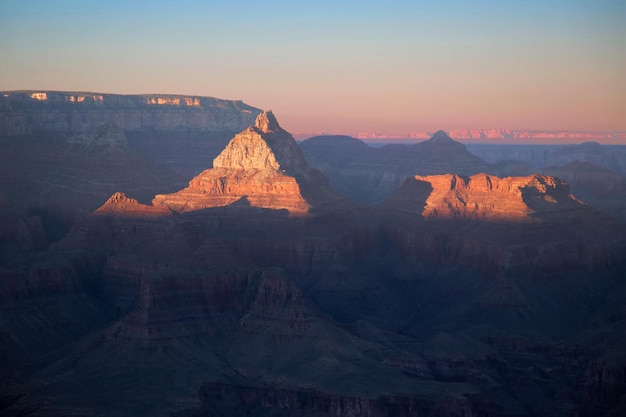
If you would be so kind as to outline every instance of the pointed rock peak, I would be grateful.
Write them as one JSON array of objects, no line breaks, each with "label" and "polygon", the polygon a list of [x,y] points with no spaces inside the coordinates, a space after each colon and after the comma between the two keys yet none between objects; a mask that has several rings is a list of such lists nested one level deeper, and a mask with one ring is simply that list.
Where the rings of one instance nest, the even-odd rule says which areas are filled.
[{"label": "pointed rock peak", "polygon": [[267,111],[258,116],[254,125],[234,136],[224,149],[213,161],[213,168],[269,170],[279,171],[292,176],[308,175],[310,169],[301,150],[291,135],[280,127],[275,117],[271,111]]},{"label": "pointed rock peak", "polygon": [[262,113],[257,116],[255,123],[255,127],[262,132],[267,133],[280,131],[281,128],[271,110]]},{"label": "pointed rock peak", "polygon": [[431,140],[434,141],[452,141],[452,140],[446,132],[442,130],[438,130],[440,131],[435,132],[432,137]]},{"label": "pointed rock peak", "polygon": [[116,192],[100,207],[92,213],[95,215],[110,215],[128,217],[128,216],[137,217],[146,217],[170,215],[171,211],[166,207],[157,207],[145,205],[140,203],[135,199],[128,197],[122,192]]},{"label": "pointed rock peak", "polygon": [[134,199],[130,198],[127,196],[122,192],[116,192],[104,203],[107,204],[116,204],[129,202],[134,203],[138,202]]}]

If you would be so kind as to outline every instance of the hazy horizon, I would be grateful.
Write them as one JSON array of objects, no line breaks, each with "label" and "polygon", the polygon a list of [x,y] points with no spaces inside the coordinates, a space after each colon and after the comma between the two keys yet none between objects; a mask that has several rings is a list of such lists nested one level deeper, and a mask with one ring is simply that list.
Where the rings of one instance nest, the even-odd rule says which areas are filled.
[{"label": "hazy horizon", "polygon": [[498,128],[540,130],[626,131],[626,50],[623,46],[626,30],[621,23],[626,17],[626,5],[618,1],[532,1],[494,2],[485,0],[469,3],[457,1],[399,1],[392,4],[378,1],[303,4],[275,1],[262,4],[245,1],[222,3],[191,1],[174,2],[158,1],[90,3],[75,1],[0,2],[0,54],[5,57],[0,64],[0,90],[34,89],[132,94],[186,94],[238,100],[277,113],[284,128],[292,132],[379,133],[390,135],[420,131]]}]

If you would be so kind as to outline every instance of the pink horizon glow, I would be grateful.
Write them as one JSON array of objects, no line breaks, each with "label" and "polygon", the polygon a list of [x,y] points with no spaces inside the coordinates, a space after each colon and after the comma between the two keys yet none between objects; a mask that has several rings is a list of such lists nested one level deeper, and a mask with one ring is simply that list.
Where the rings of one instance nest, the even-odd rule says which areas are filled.
[{"label": "pink horizon glow", "polygon": [[63,6],[54,2],[35,0],[28,2],[0,2],[0,55],[7,58],[0,61],[0,90],[36,89],[130,94],[151,93],[197,95],[240,100],[264,110],[273,109],[284,128],[292,132],[331,132],[337,134],[372,132],[390,135],[419,131],[500,128],[529,130],[626,131],[626,47],[626,3],[609,0],[581,1],[504,2],[443,0],[436,2],[332,2],[324,0],[309,4],[272,0],[261,9],[245,2],[206,2],[184,0],[185,6],[145,1],[70,2]]}]

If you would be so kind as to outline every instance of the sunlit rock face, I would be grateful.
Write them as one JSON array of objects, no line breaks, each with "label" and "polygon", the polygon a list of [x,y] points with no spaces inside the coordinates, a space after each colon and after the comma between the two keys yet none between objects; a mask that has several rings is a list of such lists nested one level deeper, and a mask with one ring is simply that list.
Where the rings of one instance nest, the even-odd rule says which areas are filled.
[{"label": "sunlit rock face", "polygon": [[213,161],[213,169],[208,169],[191,180],[188,187],[176,193],[171,194],[157,195],[153,201],[154,206],[164,206],[178,212],[184,212],[228,205],[238,202],[250,206],[280,210],[285,209],[292,214],[306,214],[315,206],[320,207],[341,199],[328,185],[328,181],[321,173],[310,168],[292,136],[280,127],[272,112],[268,111],[258,116],[254,124],[235,136],[226,147]]},{"label": "sunlit rock face", "polygon": [[450,174],[444,175],[416,176],[407,179],[404,185],[385,202],[384,206],[419,213],[423,218],[437,218],[444,219],[459,218],[475,220],[512,221],[528,221],[557,210],[583,208],[584,204],[571,195],[567,183],[551,176],[533,175],[525,177],[512,177],[502,178],[485,174],[479,174],[468,177]]},{"label": "sunlit rock face", "polygon": [[173,213],[166,207],[161,206],[157,207],[147,205],[139,203],[136,199],[129,198],[123,193],[117,192],[92,214],[97,215],[112,215],[126,217],[145,217],[166,216]]},{"label": "sunlit rock face", "polygon": [[280,127],[272,111],[267,111],[258,116],[254,124],[234,137],[223,151],[213,161],[213,168],[270,170],[291,175],[308,176],[311,170],[300,149],[291,135]]},{"label": "sunlit rock face", "polygon": [[597,271],[620,262],[623,246],[622,227],[609,217],[580,201],[570,193],[568,184],[554,177],[541,175],[501,178],[484,174],[467,177],[449,174],[411,177],[379,207],[384,210],[386,227],[391,240],[404,252],[432,262],[443,263],[452,262],[483,271],[492,276],[510,275],[543,278],[559,277],[567,271]]}]

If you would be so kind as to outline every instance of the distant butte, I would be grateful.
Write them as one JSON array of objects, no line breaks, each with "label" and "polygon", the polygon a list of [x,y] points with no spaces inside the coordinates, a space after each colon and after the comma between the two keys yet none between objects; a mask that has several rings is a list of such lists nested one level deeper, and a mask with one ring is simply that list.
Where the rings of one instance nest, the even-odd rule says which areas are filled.
[{"label": "distant butte", "polygon": [[534,221],[554,213],[570,213],[579,209],[584,210],[588,207],[575,198],[570,192],[568,184],[552,176],[534,175],[523,177],[513,177],[501,178],[483,173],[467,177],[452,174],[440,175],[418,176],[408,178],[403,186],[389,197],[381,206],[414,212],[424,218],[435,219],[444,219],[459,218],[471,220],[513,221]]}]

